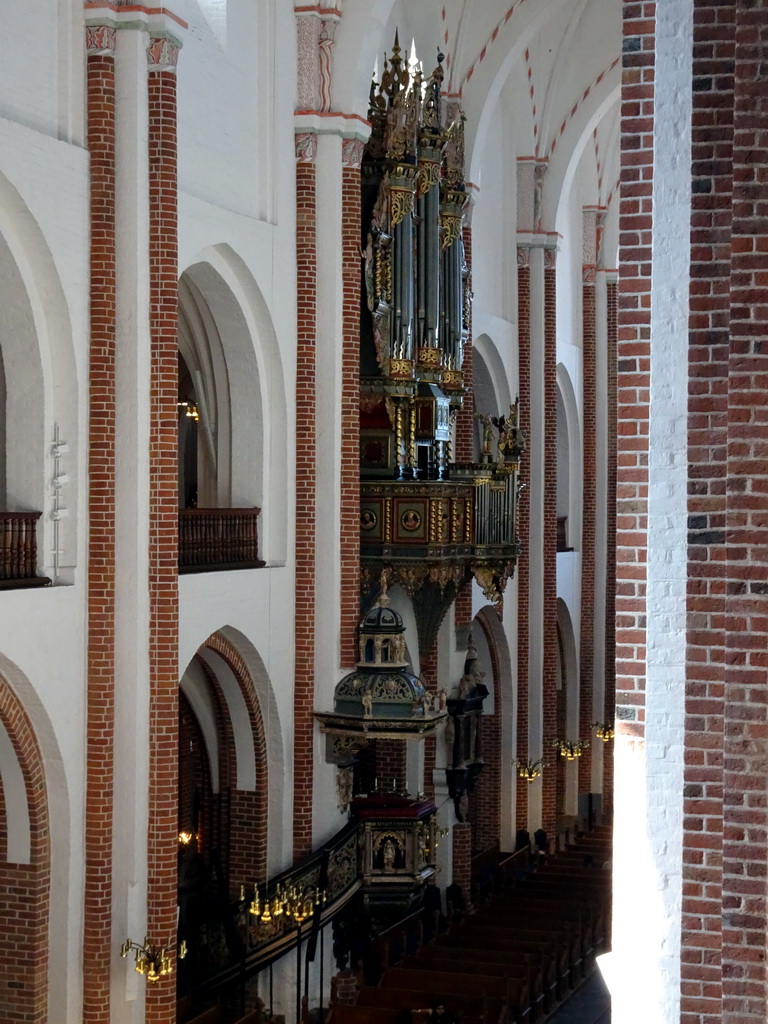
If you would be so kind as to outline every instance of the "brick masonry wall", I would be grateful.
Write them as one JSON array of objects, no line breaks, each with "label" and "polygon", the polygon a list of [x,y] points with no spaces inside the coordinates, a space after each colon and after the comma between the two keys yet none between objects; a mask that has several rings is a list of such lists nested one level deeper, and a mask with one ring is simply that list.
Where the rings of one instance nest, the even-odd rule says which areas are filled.
[{"label": "brick masonry wall", "polygon": [[397,792],[404,791],[406,779],[406,740],[380,738],[375,740],[375,772],[374,779],[378,781],[379,788],[385,791],[389,791],[394,787]]},{"label": "brick masonry wall", "polygon": [[467,903],[469,903],[471,887],[472,828],[470,822],[453,824],[452,833],[452,856],[453,874],[452,881],[460,887]]},{"label": "brick masonry wall", "polygon": [[294,860],[310,854],[312,845],[313,734],[315,625],[314,620],[315,592],[315,551],[316,533],[315,510],[316,480],[316,399],[315,395],[317,262],[316,224],[316,168],[313,162],[301,160],[297,164],[296,192],[297,212],[297,310],[296,457],[296,602],[294,713]]},{"label": "brick masonry wall", "polygon": [[700,1024],[722,1018],[722,955],[723,757],[726,582],[724,578],[728,415],[728,381],[733,131],[733,75],[735,12],[733,4],[697,3],[694,7],[690,314],[689,319],[689,397],[688,458],[689,462],[686,699],[681,985],[681,1020],[686,1024]]},{"label": "brick masonry wall", "polygon": [[116,285],[115,234],[115,155],[116,149],[114,28],[88,29],[87,34],[87,142],[90,158],[90,337],[88,565],[88,677],[87,685],[84,934],[83,945],[83,1021],[87,1024],[101,1024],[110,1020],[110,971],[112,956],[112,814],[114,713],[115,529],[115,393]]},{"label": "brick masonry wall", "polygon": [[765,456],[768,445],[768,311],[766,300],[766,259],[768,232],[765,219],[765,154],[768,147],[768,101],[764,80],[764,63],[768,45],[768,12],[764,4],[736,0],[733,154],[733,193],[730,292],[730,335],[727,463],[725,712],[723,826],[723,1022],[737,1024],[764,1019],[766,1008],[766,936],[768,932],[768,775],[765,768],[768,757],[768,584],[768,475]]},{"label": "brick masonry wall", "polygon": [[[153,780],[148,821],[148,866],[147,929],[150,940],[175,947],[176,938],[178,719],[178,505],[177,405],[178,257],[177,126],[175,48],[166,40],[151,39],[148,51],[150,63],[148,89],[149,126],[148,139],[150,336],[151,340],[149,584],[150,737],[149,778]],[[171,1024],[175,1019],[175,975],[170,975],[147,987],[145,1024]]]},{"label": "brick masonry wall", "polygon": [[217,680],[213,683],[226,733],[226,763],[222,765],[221,778],[226,778],[229,788],[228,846],[230,891],[234,895],[244,883],[267,880],[269,767],[265,725],[252,675],[238,650],[224,635],[215,632],[203,646],[218,653],[233,672],[248,712],[256,772],[255,790],[249,791],[237,789],[236,758],[232,726],[223,693]]},{"label": "brick masonry wall", "polygon": [[[529,642],[529,541],[530,506],[527,491],[523,490],[519,511],[519,532],[521,552],[517,568],[518,588],[517,657],[517,685],[516,690],[517,722],[516,757],[523,762],[529,758],[528,730],[529,726],[528,702]],[[530,444],[531,414],[531,287],[530,254],[529,248],[520,246],[518,250],[517,286],[518,298],[518,348],[519,368],[520,426],[526,439]],[[516,793],[516,829],[526,829],[528,818],[528,783],[518,777]],[[530,484],[530,452],[523,456],[520,469],[520,483],[527,488]]]},{"label": "brick masonry wall", "polygon": [[619,265],[617,361],[618,404],[617,409],[616,633],[616,703],[626,709],[619,725],[624,734],[640,737],[644,735],[647,551],[648,451],[650,364],[650,308],[653,168],[653,123],[656,4],[649,1],[623,0],[622,108],[621,113],[621,184],[619,218]]},{"label": "brick masonry wall", "polygon": [[[607,383],[606,396],[608,431],[607,438],[607,489],[605,514],[606,532],[605,653],[604,708],[603,720],[613,724],[615,715],[615,601],[616,579],[616,535],[617,401],[617,283],[609,279],[606,285],[607,359]],[[614,780],[614,741],[609,741],[604,746],[603,761],[603,810],[606,820],[610,820],[613,806]]]},{"label": "brick masonry wall", "polygon": [[[596,341],[596,288],[592,269],[592,279],[584,281],[582,289],[582,353],[583,365],[582,406],[582,522],[581,553],[581,602],[579,688],[579,738],[586,740],[592,736],[594,653],[595,556],[596,510],[597,404]],[[592,789],[592,759],[590,746],[581,756],[578,763],[579,793],[589,793]]]},{"label": "brick masonry wall", "polygon": [[30,864],[7,864],[7,836],[3,836],[0,866],[0,1019],[6,1024],[44,1024],[48,1019],[48,964],[50,865],[50,847],[46,787],[42,760],[31,725],[17,697],[6,683],[0,678],[0,721],[8,735],[21,769],[25,785],[31,837]]},{"label": "brick masonry wall", "polygon": [[[437,639],[436,638],[429,653],[420,658],[420,676],[429,692],[433,694],[439,690],[438,671]],[[427,796],[434,798],[435,793],[434,786],[434,773],[436,762],[436,738],[432,736],[424,739],[424,791]]]},{"label": "brick masonry wall", "polygon": [[[341,512],[340,535],[341,567],[341,664],[352,670],[357,660],[356,631],[360,616],[360,533],[359,510],[360,506],[359,401],[359,349],[361,269],[360,246],[360,211],[361,193],[359,161],[352,159],[350,165],[344,164],[342,172],[342,281],[343,285],[341,449]],[[362,152],[362,146],[347,146],[344,151],[352,157]]]},{"label": "brick masonry wall", "polygon": [[[544,419],[545,424],[544,457],[544,532],[543,627],[544,642],[542,690],[542,725],[545,750],[556,734],[557,694],[557,583],[556,559],[557,537],[557,419],[556,344],[556,250],[548,248],[545,252],[544,287]],[[542,826],[551,838],[555,835],[557,807],[557,773],[545,770],[542,783]]]},{"label": "brick masonry wall", "polygon": [[485,764],[478,778],[470,806],[470,818],[472,825],[472,846],[475,851],[483,851],[499,841],[501,826],[501,723],[502,708],[500,667],[497,647],[492,633],[481,614],[477,620],[487,642],[491,664],[493,683],[493,706],[488,708],[488,700],[481,720],[482,754]]}]

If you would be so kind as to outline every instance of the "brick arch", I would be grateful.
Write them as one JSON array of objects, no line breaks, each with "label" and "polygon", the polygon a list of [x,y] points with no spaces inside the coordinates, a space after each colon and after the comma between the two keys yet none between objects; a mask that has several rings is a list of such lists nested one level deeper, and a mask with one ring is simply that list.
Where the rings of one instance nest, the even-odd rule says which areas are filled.
[{"label": "brick arch", "polygon": [[9,685],[0,676],[0,721],[10,741],[23,777],[29,821],[29,852],[25,863],[8,863],[8,828],[12,823],[6,813],[6,791],[0,792],[0,1017],[5,1024],[41,1024],[48,1020],[48,947],[51,861],[47,790],[42,756],[32,725],[19,699]]},{"label": "brick arch", "polygon": [[[242,883],[265,880],[267,873],[269,767],[266,733],[262,711],[253,677],[243,657],[231,640],[220,632],[215,632],[201,646],[199,653],[207,649],[217,654],[228,666],[237,682],[248,712],[256,771],[255,786],[253,791],[231,787],[230,822],[230,886],[237,888]],[[214,682],[222,709],[228,712],[223,716],[226,742],[234,749],[234,734],[227,704],[218,680]]]}]

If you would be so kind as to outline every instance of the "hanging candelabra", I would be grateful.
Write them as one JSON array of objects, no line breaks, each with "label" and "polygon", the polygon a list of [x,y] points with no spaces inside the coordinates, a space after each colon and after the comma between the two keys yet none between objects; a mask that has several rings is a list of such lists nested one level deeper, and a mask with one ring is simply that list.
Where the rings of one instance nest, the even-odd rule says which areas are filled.
[{"label": "hanging candelabra", "polygon": [[547,765],[543,758],[535,760],[526,760],[514,759],[513,764],[517,770],[518,777],[530,783],[541,777],[543,770]]},{"label": "hanging candelabra", "polygon": [[584,751],[590,746],[589,741],[579,739],[575,741],[557,739],[553,741],[553,746],[557,751],[559,755],[569,761],[572,761],[581,756]]},{"label": "hanging candelabra", "polygon": [[[169,946],[159,947],[150,942],[149,938],[145,937],[144,943],[141,945],[128,939],[122,944],[120,952],[121,957],[126,958],[129,952],[134,952],[135,956],[134,968],[136,972],[146,977],[148,981],[155,982],[173,971],[172,951],[173,947]],[[179,946],[178,955],[179,959],[185,959],[188,948],[184,939]]]},{"label": "hanging candelabra", "polygon": [[615,729],[613,724],[609,722],[593,722],[597,738],[606,743],[615,737]]},{"label": "hanging candelabra", "polygon": [[[301,1024],[302,1017],[301,1000],[301,967],[302,925],[306,919],[318,912],[327,899],[327,892],[311,885],[302,887],[294,885],[284,889],[278,883],[272,896],[265,894],[264,903],[261,902],[258,886],[254,883],[254,895],[249,908],[250,913],[265,924],[283,915],[290,919],[296,924],[297,934],[296,1024]],[[244,894],[241,888],[241,899]]]}]

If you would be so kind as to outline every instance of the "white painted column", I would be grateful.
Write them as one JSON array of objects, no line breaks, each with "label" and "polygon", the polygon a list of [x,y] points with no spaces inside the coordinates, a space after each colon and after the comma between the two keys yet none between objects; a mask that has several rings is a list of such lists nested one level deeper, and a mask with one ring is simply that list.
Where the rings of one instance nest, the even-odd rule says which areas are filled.
[{"label": "white painted column", "polygon": [[[530,247],[530,319],[530,434],[526,454],[530,461],[530,482],[528,490],[529,514],[529,622],[528,729],[529,759],[535,761],[551,752],[543,750],[543,664],[545,640],[543,630],[544,604],[544,461],[545,427],[544,395],[545,379],[544,334],[544,248],[539,245]],[[542,825],[542,779],[539,778],[528,786],[528,829],[532,833]],[[552,757],[552,765],[544,771],[557,771]]]},{"label": "white painted column", "polygon": [[[594,577],[593,636],[593,708],[592,721],[605,721],[605,625],[606,605],[605,601],[607,542],[605,511],[607,504],[608,474],[608,447],[609,441],[607,399],[607,280],[605,271],[598,267],[595,286],[596,296],[596,443]],[[601,793],[603,788],[603,765],[604,743],[597,739],[593,731],[591,735],[591,793]]]},{"label": "white painted column", "polygon": [[[315,708],[326,711],[332,708],[335,684],[341,676],[339,631],[342,557],[339,528],[341,510],[340,475],[342,381],[342,141],[340,133],[317,135],[316,169],[317,173],[317,248],[316,441],[316,501]],[[315,730],[314,799],[315,846],[329,837],[345,824],[345,815],[336,814],[335,767],[325,762],[326,737]]]},{"label": "white painted column", "polygon": [[651,393],[649,455],[648,568],[645,744],[626,738],[616,744],[613,954],[610,963],[614,1024],[677,1024],[680,1018],[680,938],[681,932],[683,756],[686,632],[687,528],[687,454],[688,316],[690,209],[690,157],[691,117],[691,50],[679,43],[692,38],[692,0],[670,0],[656,7],[655,130],[653,217],[651,343]]},{"label": "white painted column", "polygon": [[142,1020],[146,981],[134,972],[130,961],[119,958],[119,946],[128,937],[142,942],[146,929],[148,791],[147,760],[149,745],[149,596],[147,587],[149,547],[149,425],[150,368],[147,149],[148,115],[147,84],[147,32],[123,27],[117,33],[116,55],[117,131],[116,168],[116,258],[117,264],[116,415],[117,429],[116,484],[115,775],[113,859],[114,884],[112,1011],[115,1024],[137,1024]]}]

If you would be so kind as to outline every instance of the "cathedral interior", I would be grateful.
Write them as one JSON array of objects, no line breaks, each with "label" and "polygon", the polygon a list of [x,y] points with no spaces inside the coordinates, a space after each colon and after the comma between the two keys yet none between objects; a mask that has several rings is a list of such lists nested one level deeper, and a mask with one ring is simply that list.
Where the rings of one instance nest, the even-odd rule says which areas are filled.
[{"label": "cathedral interior", "polygon": [[3,5],[0,58],[0,1023],[7,1024],[417,1024],[559,1024],[599,976],[606,981],[614,1024],[763,1024],[768,1017],[768,337],[768,99],[764,87],[768,8],[754,0],[229,0],[28,0]]}]

